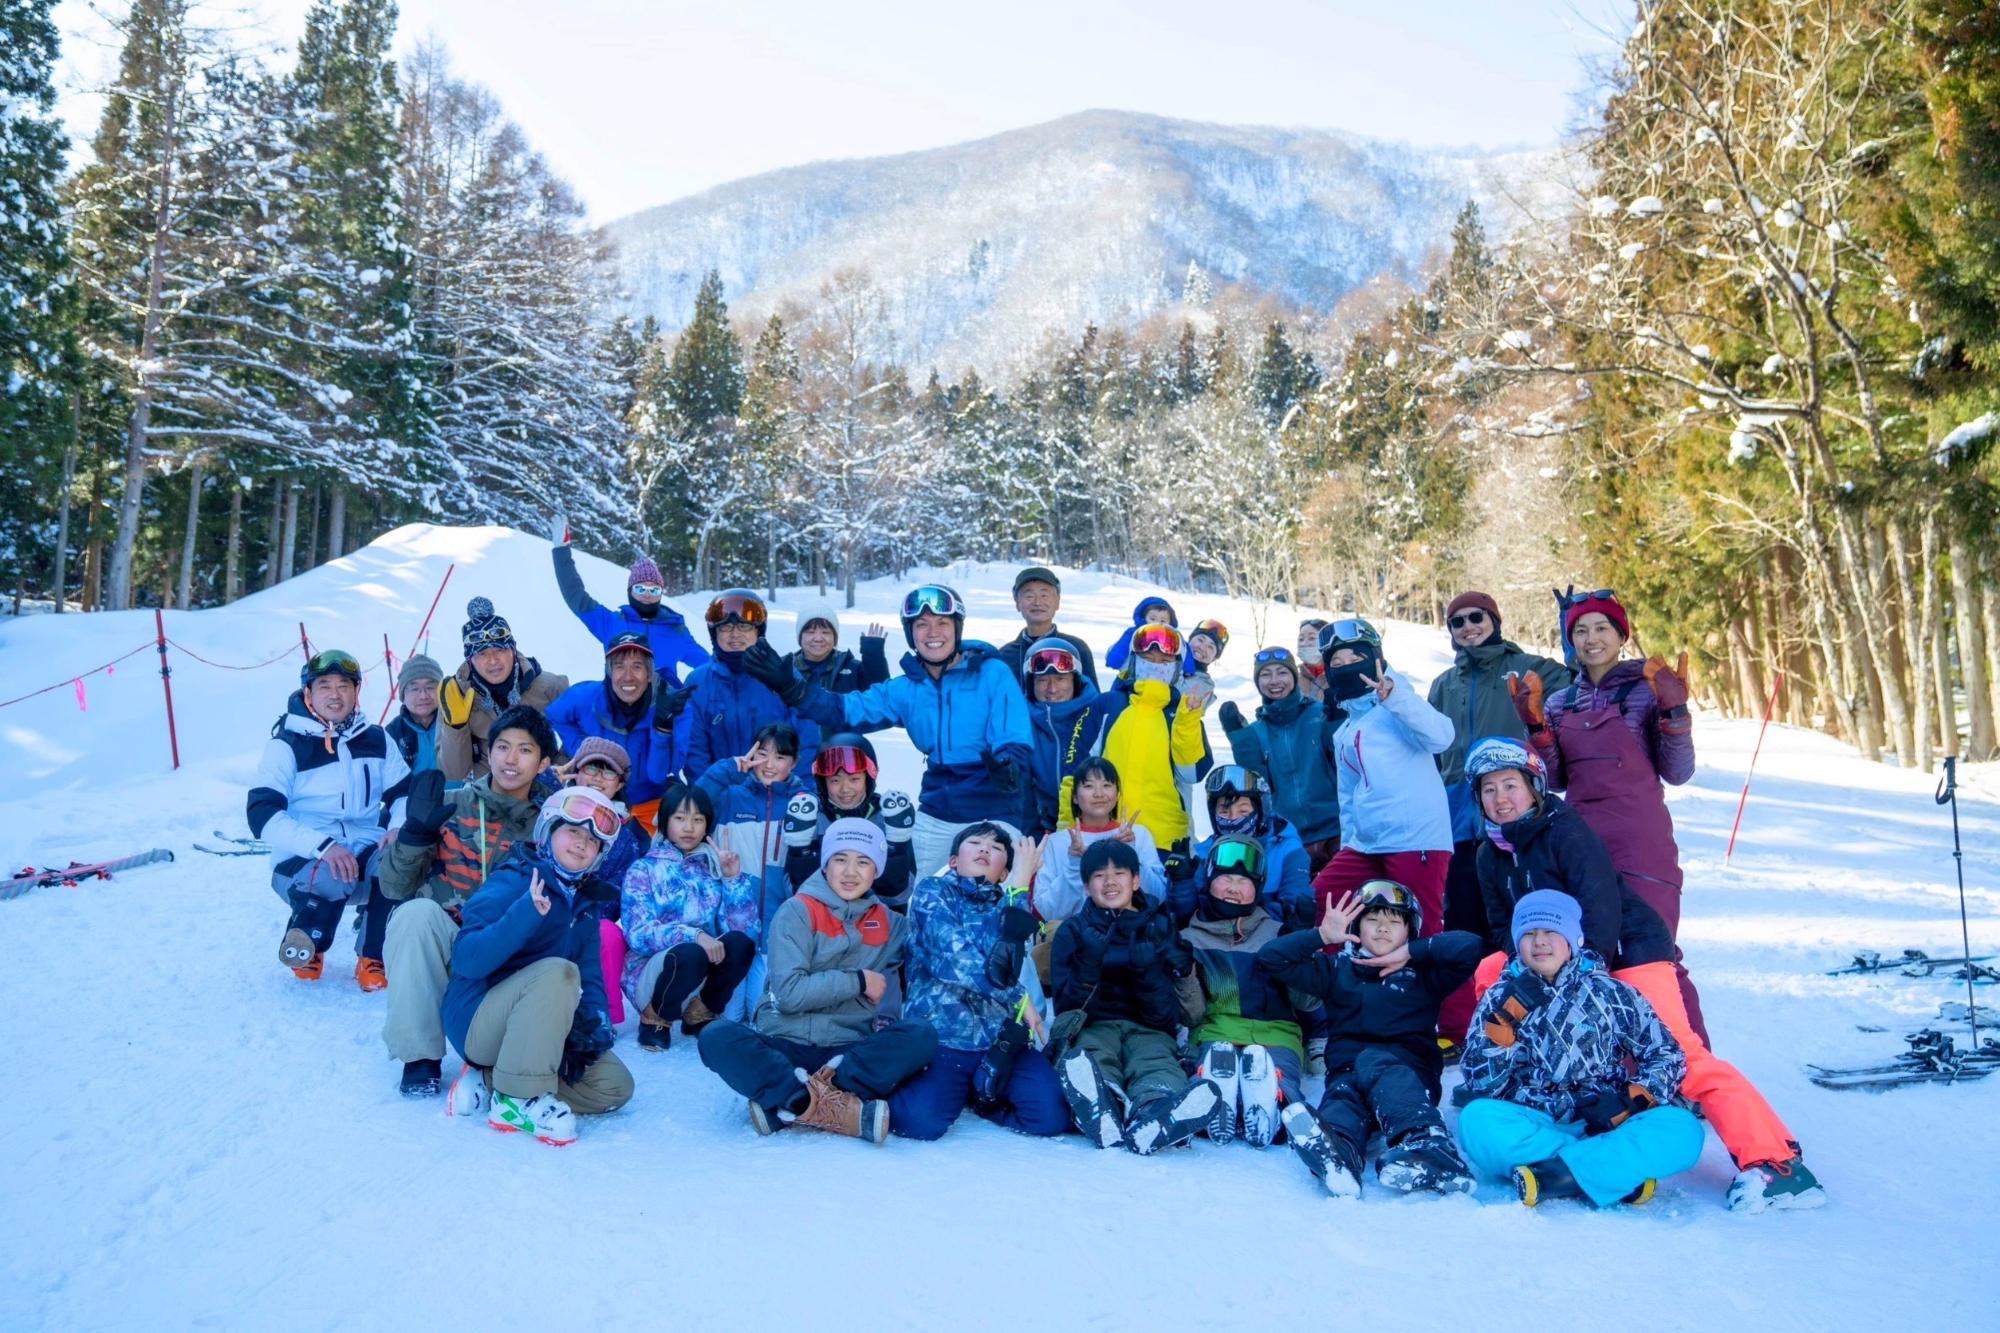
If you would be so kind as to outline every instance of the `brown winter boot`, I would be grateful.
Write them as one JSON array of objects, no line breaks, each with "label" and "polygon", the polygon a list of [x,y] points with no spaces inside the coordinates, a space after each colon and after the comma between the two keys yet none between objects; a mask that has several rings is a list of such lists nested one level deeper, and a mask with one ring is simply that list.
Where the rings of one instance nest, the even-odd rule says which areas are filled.
[{"label": "brown winter boot", "polygon": [[834,1087],[832,1081],[837,1068],[828,1063],[807,1080],[808,1106],[796,1116],[797,1126],[816,1128],[840,1135],[867,1139],[879,1145],[886,1138],[888,1130],[888,1104],[882,1101],[864,1101],[853,1094]]},{"label": "brown winter boot", "polygon": [[708,1008],[697,993],[687,1001],[682,1014],[682,1031],[685,1036],[694,1037],[705,1027],[720,1017]]}]

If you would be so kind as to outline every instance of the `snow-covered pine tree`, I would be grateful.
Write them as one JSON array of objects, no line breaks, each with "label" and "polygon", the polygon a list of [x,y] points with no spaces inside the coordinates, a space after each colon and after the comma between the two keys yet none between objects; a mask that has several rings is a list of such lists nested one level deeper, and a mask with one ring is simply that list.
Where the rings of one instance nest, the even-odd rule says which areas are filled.
[{"label": "snow-covered pine tree", "polygon": [[69,515],[69,488],[77,463],[72,427],[77,373],[75,331],[79,302],[70,267],[67,227],[59,206],[65,139],[55,112],[52,71],[58,47],[52,0],[16,0],[0,8],[0,442],[0,569],[9,570],[16,588],[45,573],[59,608],[63,592],[63,562]]}]

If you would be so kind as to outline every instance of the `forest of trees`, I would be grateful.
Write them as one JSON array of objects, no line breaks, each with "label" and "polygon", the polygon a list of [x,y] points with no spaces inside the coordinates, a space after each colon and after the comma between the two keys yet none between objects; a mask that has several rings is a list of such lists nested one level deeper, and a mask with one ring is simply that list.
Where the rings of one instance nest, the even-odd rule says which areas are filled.
[{"label": "forest of trees", "polygon": [[1006,369],[905,367],[871,275],[837,273],[812,300],[739,322],[712,274],[680,331],[619,318],[607,252],[576,199],[494,102],[430,46],[391,62],[396,9],[388,0],[317,0],[284,74],[196,24],[188,0],[134,0],[123,25],[124,57],[95,138],[66,163],[53,109],[53,0],[25,0],[0,16],[0,157],[11,194],[0,199],[0,567],[15,594],[90,608],[226,602],[420,517],[543,529],[566,517],[584,546],[616,560],[651,553],[678,588],[855,580],[961,558],[1036,558],[1143,573],[1162,582],[1427,620],[1467,585],[1494,592],[1520,638],[1552,640],[1551,585],[1618,588],[1648,651],[1690,651],[1698,694],[1726,711],[1757,714],[1782,672],[1781,715],[1915,765],[1947,752],[1993,757],[2000,695],[2000,550],[1993,442],[2000,433],[2000,11],[1985,0],[1649,0],[1571,150],[1572,207],[1494,240],[1470,203],[1423,278],[1321,311],[1290,310],[1189,267],[1180,306],[1140,327],[1058,331]]}]

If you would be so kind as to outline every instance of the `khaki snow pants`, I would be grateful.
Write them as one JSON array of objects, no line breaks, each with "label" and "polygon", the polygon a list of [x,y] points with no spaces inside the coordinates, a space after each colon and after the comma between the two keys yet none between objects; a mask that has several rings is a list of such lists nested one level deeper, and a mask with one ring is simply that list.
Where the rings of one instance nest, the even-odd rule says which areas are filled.
[{"label": "khaki snow pants", "polygon": [[519,1099],[554,1092],[580,1114],[599,1114],[617,1110],[629,1101],[635,1088],[630,1072],[612,1051],[597,1057],[577,1083],[559,1083],[558,1070],[581,993],[580,975],[576,965],[564,958],[544,958],[527,966],[491,988],[476,1009],[466,1035],[463,1052],[469,1063],[490,1070],[490,1085],[497,1091]]},{"label": "khaki snow pants", "polygon": [[440,1008],[450,976],[450,957],[459,926],[435,900],[419,897],[404,902],[389,919],[382,957],[389,982],[383,1037],[391,1058],[404,1063],[422,1059],[443,1060],[445,1040]]}]

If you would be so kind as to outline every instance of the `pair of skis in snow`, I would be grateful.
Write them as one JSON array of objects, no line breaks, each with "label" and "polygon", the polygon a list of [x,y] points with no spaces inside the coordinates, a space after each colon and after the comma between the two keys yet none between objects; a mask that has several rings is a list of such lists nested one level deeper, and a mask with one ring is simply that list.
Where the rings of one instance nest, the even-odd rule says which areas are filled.
[{"label": "pair of skis in snow", "polygon": [[67,867],[39,869],[30,867],[0,883],[0,901],[20,896],[37,887],[61,884],[75,885],[89,879],[107,879],[117,872],[161,861],[171,862],[176,858],[168,849],[153,849],[126,857],[94,863],[72,863]]},{"label": "pair of skis in snow", "polygon": [[1885,956],[1878,951],[1866,950],[1858,952],[1848,965],[1827,971],[1826,975],[1833,976],[1891,973],[1914,979],[1966,980],[1969,972],[1971,981],[1982,983],[2000,982],[2000,969],[1984,965],[1995,955],[1933,958],[1920,950],[1907,949],[1898,955]]},{"label": "pair of skis in snow", "polygon": [[1962,1051],[1952,1037],[1936,1029],[1923,1029],[1905,1038],[1909,1049],[1887,1061],[1876,1065],[1834,1068],[1809,1063],[1806,1070],[1813,1083],[1825,1088],[1876,1090],[1921,1083],[1954,1083],[1978,1080],[2000,1070],[2000,1039],[1986,1038],[1976,1047]]}]

